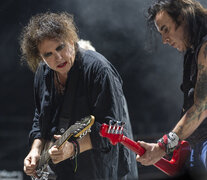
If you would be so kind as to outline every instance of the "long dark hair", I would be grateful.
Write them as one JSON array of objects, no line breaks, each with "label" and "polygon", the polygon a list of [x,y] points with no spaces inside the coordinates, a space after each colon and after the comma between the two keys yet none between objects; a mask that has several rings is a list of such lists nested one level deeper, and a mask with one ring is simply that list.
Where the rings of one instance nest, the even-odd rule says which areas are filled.
[{"label": "long dark hair", "polygon": [[199,2],[192,0],[157,0],[149,7],[147,15],[147,20],[148,24],[150,27],[154,27],[154,21],[157,14],[159,12],[163,10],[167,12],[177,25],[177,27],[183,22],[185,23],[184,26],[186,34],[187,32],[187,37],[186,42],[187,48],[196,48],[198,44],[199,44],[201,40],[207,33],[207,9],[204,8]]}]

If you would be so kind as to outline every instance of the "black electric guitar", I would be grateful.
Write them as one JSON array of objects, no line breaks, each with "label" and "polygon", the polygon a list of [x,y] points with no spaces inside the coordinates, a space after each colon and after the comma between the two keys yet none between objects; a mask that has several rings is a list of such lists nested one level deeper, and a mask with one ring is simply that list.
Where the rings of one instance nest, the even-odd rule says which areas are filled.
[{"label": "black electric guitar", "polygon": [[48,151],[53,145],[56,145],[57,147],[61,147],[64,143],[72,137],[78,138],[79,139],[86,135],[89,131],[90,133],[90,128],[93,124],[95,120],[95,117],[91,115],[86,117],[85,117],[78,121],[73,125],[69,127],[59,139],[52,143],[50,142],[46,143],[39,160],[38,163],[36,170],[37,174],[39,178],[33,177],[32,176],[32,180],[47,180],[49,175],[48,168],[48,163],[50,159],[50,157]]}]

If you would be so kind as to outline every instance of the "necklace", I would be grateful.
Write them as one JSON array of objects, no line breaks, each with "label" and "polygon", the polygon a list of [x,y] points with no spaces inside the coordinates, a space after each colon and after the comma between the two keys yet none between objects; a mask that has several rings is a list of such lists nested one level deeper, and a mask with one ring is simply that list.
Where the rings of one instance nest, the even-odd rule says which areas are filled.
[{"label": "necklace", "polygon": [[61,94],[64,94],[65,89],[65,85],[61,83],[58,75],[56,71],[55,73],[56,83],[58,92]]}]

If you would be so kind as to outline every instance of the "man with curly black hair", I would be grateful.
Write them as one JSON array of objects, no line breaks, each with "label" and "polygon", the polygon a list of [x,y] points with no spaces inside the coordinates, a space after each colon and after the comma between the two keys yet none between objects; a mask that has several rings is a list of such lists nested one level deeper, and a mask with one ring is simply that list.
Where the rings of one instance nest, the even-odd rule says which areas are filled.
[{"label": "man with curly black hair", "polygon": [[[48,13],[38,14],[32,17],[29,23],[24,29],[21,36],[20,41],[23,59],[25,59],[31,70],[35,72],[34,86],[35,108],[35,114],[32,129],[29,136],[31,146],[31,150],[24,160],[24,171],[26,174],[37,178],[38,176],[36,169],[40,156],[46,141],[53,138],[57,139],[61,138],[61,133],[77,121],[86,116],[91,115],[95,115],[95,122],[88,134],[80,140],[70,142],[66,141],[60,149],[55,145],[50,148],[48,152],[52,162],[49,163],[50,167],[55,173],[57,180],[76,179],[111,179],[115,180],[122,179],[137,179],[137,166],[134,154],[121,145],[112,146],[107,139],[101,137],[99,134],[100,127],[102,123],[109,123],[110,120],[118,120],[126,123],[126,135],[132,138],[132,131],[128,113],[127,104],[123,93],[121,77],[111,63],[99,53],[91,50],[84,50],[77,45],[79,40],[72,16],[67,13]],[[59,117],[62,105],[67,105],[68,110],[67,119],[63,124]]]}]

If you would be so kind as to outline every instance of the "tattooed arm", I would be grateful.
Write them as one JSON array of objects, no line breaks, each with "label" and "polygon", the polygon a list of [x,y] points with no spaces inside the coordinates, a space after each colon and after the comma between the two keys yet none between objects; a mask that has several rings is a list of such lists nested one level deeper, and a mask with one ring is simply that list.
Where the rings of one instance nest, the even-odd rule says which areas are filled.
[{"label": "tattooed arm", "polygon": [[[198,57],[198,72],[197,79],[194,96],[194,103],[193,105],[185,114],[180,120],[177,124],[173,130],[178,136],[181,140],[185,139],[191,135],[201,123],[207,116],[207,43],[205,43],[201,48]],[[144,155],[140,157],[137,154],[136,160],[142,164],[145,165],[151,165],[157,162],[161,157],[165,155],[165,151],[161,149],[157,143],[152,143],[140,142],[140,145],[146,149],[146,151]]]},{"label": "tattooed arm", "polygon": [[207,43],[203,44],[200,50],[198,57],[198,72],[197,79],[194,96],[194,105],[189,109],[178,123],[173,130],[179,137],[180,139],[184,139],[191,135],[202,122],[207,116]]}]

